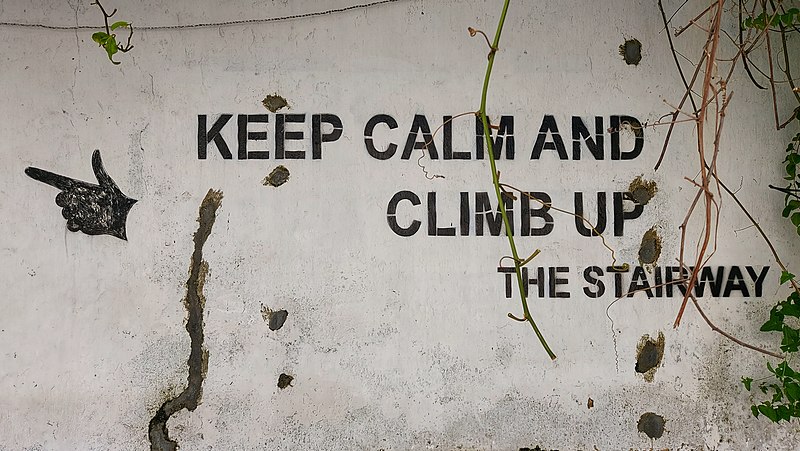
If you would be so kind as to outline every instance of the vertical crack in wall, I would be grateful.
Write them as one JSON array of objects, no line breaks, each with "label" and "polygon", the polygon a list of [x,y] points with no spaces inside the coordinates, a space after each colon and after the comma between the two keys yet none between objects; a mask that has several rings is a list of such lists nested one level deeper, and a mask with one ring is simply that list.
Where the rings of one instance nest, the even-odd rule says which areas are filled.
[{"label": "vertical crack in wall", "polygon": [[203,259],[203,247],[210,234],[223,196],[221,191],[210,189],[203,200],[199,209],[198,221],[199,225],[194,235],[194,249],[191,259],[188,279],[186,284],[187,292],[183,301],[188,314],[186,325],[186,329],[190,337],[191,345],[188,361],[188,383],[186,388],[177,396],[164,402],[150,422],[148,433],[151,445],[151,451],[177,451],[177,443],[169,438],[167,422],[172,415],[184,408],[193,412],[199,404],[202,394],[202,384],[207,370],[208,352],[204,347],[203,314],[205,302],[203,290],[206,275],[208,271],[208,264]]}]

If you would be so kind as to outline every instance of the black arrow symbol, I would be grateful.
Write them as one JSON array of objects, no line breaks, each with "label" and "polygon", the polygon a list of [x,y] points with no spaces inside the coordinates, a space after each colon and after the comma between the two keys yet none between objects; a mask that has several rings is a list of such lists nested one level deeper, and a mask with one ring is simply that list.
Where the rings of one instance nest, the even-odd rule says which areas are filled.
[{"label": "black arrow symbol", "polygon": [[92,184],[67,177],[34,167],[25,168],[25,173],[32,178],[57,188],[62,191],[55,197],[55,203],[62,208],[62,215],[67,221],[67,229],[74,232],[80,231],[89,235],[108,234],[126,240],[126,220],[130,209],[137,201],[124,195],[104,169],[99,150],[94,150],[92,157],[92,166],[99,185]]}]

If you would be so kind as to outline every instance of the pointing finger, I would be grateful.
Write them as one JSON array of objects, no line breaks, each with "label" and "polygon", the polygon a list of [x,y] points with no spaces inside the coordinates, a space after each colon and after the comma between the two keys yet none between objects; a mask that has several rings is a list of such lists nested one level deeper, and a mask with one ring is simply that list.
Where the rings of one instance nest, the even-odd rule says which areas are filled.
[{"label": "pointing finger", "polygon": [[76,181],[74,179],[53,173],[48,171],[33,167],[29,167],[25,169],[25,173],[30,177],[36,180],[57,188],[63,191],[67,190],[74,186]]},{"label": "pointing finger", "polygon": [[93,153],[92,158],[92,165],[94,173],[98,181],[99,185],[103,187],[116,188],[118,189],[116,185],[109,175],[106,172],[103,166],[102,160],[100,155],[100,151],[96,149]]}]

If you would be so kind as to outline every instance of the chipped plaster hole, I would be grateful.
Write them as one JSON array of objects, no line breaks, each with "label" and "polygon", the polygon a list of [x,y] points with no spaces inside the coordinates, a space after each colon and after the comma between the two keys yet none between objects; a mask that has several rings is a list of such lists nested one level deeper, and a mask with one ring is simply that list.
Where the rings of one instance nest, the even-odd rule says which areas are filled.
[{"label": "chipped plaster hole", "polygon": [[288,107],[288,103],[286,99],[276,93],[276,94],[267,95],[262,102],[263,106],[271,112],[274,113],[283,108]]},{"label": "chipped plaster hole", "polygon": [[662,247],[661,239],[658,234],[655,228],[650,228],[644,235],[641,242],[638,255],[639,255],[639,260],[641,264],[647,264],[652,265],[656,263],[660,255]]},{"label": "chipped plaster hole", "polygon": [[628,65],[638,65],[642,59],[641,52],[641,43],[637,39],[633,38],[625,41],[619,48],[619,52],[620,54]]},{"label": "chipped plaster hole", "polygon": [[590,409],[594,407],[594,402],[592,398],[590,397],[589,396],[587,403],[587,408]]},{"label": "chipped plaster hole", "polygon": [[290,174],[287,168],[282,165],[280,165],[273,169],[270,173],[261,183],[265,186],[270,186],[277,187],[282,185],[288,181]]},{"label": "chipped plaster hole", "polygon": [[646,434],[650,439],[659,439],[664,433],[666,420],[661,416],[651,412],[647,412],[641,416],[637,424],[638,431]]},{"label": "chipped plaster hole", "polygon": [[262,318],[268,322],[269,329],[273,331],[279,330],[284,324],[288,316],[288,312],[285,310],[272,311],[269,308],[262,304],[261,308]]},{"label": "chipped plaster hole", "polygon": [[635,367],[635,372],[643,374],[646,382],[652,382],[656,371],[662,360],[663,356],[665,342],[663,333],[659,332],[658,339],[654,341],[647,334],[642,337],[637,348],[637,359]]},{"label": "chipped plaster hole", "polygon": [[277,385],[280,389],[284,389],[291,385],[291,383],[294,379],[293,376],[288,375],[284,373],[281,373],[278,379]]},{"label": "chipped plaster hole", "polygon": [[656,182],[654,181],[643,180],[642,176],[637,176],[630,184],[628,190],[635,202],[641,205],[646,205],[654,196],[658,190]]}]

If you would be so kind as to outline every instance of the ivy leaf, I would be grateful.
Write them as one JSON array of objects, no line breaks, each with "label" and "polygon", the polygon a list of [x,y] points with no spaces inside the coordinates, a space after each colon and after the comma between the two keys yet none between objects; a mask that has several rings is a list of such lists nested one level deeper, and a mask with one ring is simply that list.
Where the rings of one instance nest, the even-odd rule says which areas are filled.
[{"label": "ivy leaf", "polygon": [[783,271],[780,277],[780,284],[782,285],[791,280],[795,278],[795,275],[787,271]]},{"label": "ivy leaf", "polygon": [[800,212],[796,212],[791,215],[791,221],[794,226],[800,226]]},{"label": "ivy leaf", "polygon": [[793,317],[800,318],[800,306],[783,301],[783,306],[780,312],[785,316],[789,316]]},{"label": "ivy leaf", "polygon": [[800,348],[800,330],[791,328],[791,327],[784,325],[783,330],[783,336],[780,348],[785,352],[797,352]]},{"label": "ivy leaf", "polygon": [[741,381],[747,391],[750,391],[751,389],[751,385],[753,381],[753,379],[749,377],[745,378],[746,377],[742,377]]},{"label": "ivy leaf", "polygon": [[781,420],[790,421],[791,417],[789,408],[785,405],[780,405],[776,408],[779,420]]},{"label": "ivy leaf", "polygon": [[800,386],[796,383],[791,382],[784,385],[784,389],[787,397],[790,401],[794,402],[795,401],[800,400]]},{"label": "ivy leaf", "polygon": [[[113,55],[118,52],[118,48],[115,37],[112,33],[108,38],[103,47],[104,47],[108,55],[109,60],[115,65],[120,63],[113,60]],[[797,215],[800,216],[800,214]]]},{"label": "ivy leaf", "polygon": [[768,403],[765,403],[758,406],[758,411],[774,422],[778,422],[778,415],[775,409]]},{"label": "ivy leaf", "polygon": [[774,308],[770,315],[770,319],[761,326],[760,331],[764,332],[773,331],[782,331],[783,327],[783,319],[784,317],[782,313],[778,312]]},{"label": "ivy leaf", "polygon": [[124,21],[117,21],[110,26],[110,30],[113,30],[111,31],[118,29],[118,28],[127,27],[130,25],[128,22]]},{"label": "ivy leaf", "polygon": [[758,406],[754,405],[751,406],[751,411],[753,415],[753,416],[757,418],[759,415],[759,411]]},{"label": "ivy leaf", "polygon": [[96,32],[92,34],[92,40],[96,42],[100,45],[103,46],[107,41],[109,37],[108,33],[102,32]]}]

